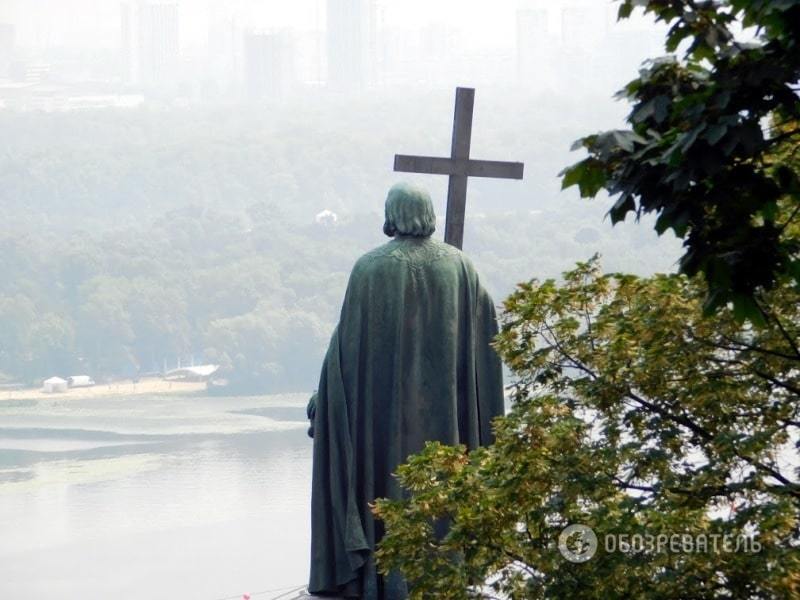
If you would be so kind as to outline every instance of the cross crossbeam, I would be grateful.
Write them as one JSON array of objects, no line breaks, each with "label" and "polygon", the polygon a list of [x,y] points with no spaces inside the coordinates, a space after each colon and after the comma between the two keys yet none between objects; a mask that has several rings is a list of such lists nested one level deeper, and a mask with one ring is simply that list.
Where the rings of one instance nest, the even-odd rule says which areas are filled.
[{"label": "cross crossbeam", "polygon": [[470,151],[475,89],[471,88],[457,88],[451,151],[451,157],[439,157],[395,155],[394,170],[400,172],[448,175],[449,179],[445,233],[445,242],[459,248],[463,247],[463,232],[468,177],[481,177],[511,179],[523,179],[524,163],[480,160],[470,159]]},{"label": "cross crossbeam", "polygon": [[410,172],[424,174],[433,174],[466,176],[491,178],[522,179],[524,165],[520,163],[467,159],[457,159],[438,157],[395,155],[394,170],[400,172]]}]

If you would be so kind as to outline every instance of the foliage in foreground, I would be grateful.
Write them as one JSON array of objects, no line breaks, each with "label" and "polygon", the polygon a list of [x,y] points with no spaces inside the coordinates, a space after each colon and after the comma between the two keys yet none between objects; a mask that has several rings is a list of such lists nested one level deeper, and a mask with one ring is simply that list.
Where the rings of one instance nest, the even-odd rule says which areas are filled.
[{"label": "foliage in foreground", "polygon": [[[800,139],[800,0],[724,0],[699,2],[694,0],[622,0],[618,16],[626,19],[637,5],[670,27],[666,39],[666,51],[683,53],[654,61],[618,94],[632,103],[627,129],[587,136],[575,144],[588,150],[589,157],[563,171],[563,187],[578,185],[582,196],[594,198],[603,187],[616,200],[608,213],[615,224],[629,214],[657,214],[656,231],[671,230],[684,241],[685,251],[680,264],[682,273],[692,276],[702,272],[708,284],[707,311],[732,303],[742,317],[760,320],[754,294],[791,279],[800,284],[800,237],[786,235],[788,224],[800,218],[800,176],[796,152]],[[793,148],[791,155],[776,153],[777,148]]]},{"label": "foliage in foreground", "polygon": [[[742,329],[730,311],[722,310],[712,319],[702,318],[703,286],[680,275],[660,275],[645,279],[622,275],[601,275],[595,258],[566,274],[562,286],[551,280],[524,284],[505,301],[506,317],[497,348],[516,376],[511,414],[496,421],[497,444],[468,453],[462,448],[432,444],[399,469],[398,478],[410,493],[405,501],[378,500],[375,510],[388,529],[377,554],[382,570],[401,569],[413,585],[413,598],[509,597],[514,598],[787,598],[800,596],[800,490],[796,452],[800,427],[800,294],[786,286],[761,299],[766,326]],[[557,549],[558,536],[567,524],[590,525],[600,542],[596,556],[581,564],[566,561]],[[450,522],[449,533],[438,538],[431,523],[443,518]],[[673,535],[692,536],[689,546],[672,547]]]}]

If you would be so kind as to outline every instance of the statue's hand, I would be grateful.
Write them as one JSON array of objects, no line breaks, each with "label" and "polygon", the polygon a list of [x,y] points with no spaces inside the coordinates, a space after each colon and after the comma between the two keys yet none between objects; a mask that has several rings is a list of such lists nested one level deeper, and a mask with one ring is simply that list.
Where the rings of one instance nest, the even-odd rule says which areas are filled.
[{"label": "statue's hand", "polygon": [[309,437],[314,438],[314,423],[316,412],[316,403],[318,395],[316,390],[311,397],[308,403],[307,408],[307,416],[310,421],[310,425],[308,429],[308,433]]}]

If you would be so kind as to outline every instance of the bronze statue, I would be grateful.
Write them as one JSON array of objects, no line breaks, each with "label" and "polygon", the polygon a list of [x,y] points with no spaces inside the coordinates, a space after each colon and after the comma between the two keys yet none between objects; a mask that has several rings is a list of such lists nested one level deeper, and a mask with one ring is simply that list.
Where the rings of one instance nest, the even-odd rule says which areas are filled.
[{"label": "bronze statue", "polygon": [[501,362],[489,343],[497,333],[496,310],[468,257],[456,248],[431,238],[436,220],[431,200],[426,191],[402,183],[391,188],[386,201],[384,232],[394,239],[359,258],[351,273],[340,317],[323,364],[317,393],[308,406],[314,440],[313,458],[311,570],[308,592],[376,600],[393,600],[407,597],[406,585],[400,574],[378,575],[371,552],[382,535],[382,524],[374,520],[368,505],[378,497],[399,498],[402,492],[391,473],[429,440],[475,447],[492,442],[491,420],[504,411]]}]

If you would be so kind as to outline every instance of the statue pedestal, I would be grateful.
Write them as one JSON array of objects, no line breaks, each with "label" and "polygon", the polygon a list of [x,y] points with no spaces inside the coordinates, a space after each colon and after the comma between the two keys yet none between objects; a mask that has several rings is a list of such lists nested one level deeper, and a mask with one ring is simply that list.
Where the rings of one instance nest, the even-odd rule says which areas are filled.
[{"label": "statue pedestal", "polygon": [[337,596],[314,596],[310,595],[304,590],[295,595],[288,598],[285,600],[346,600],[345,598]]}]

